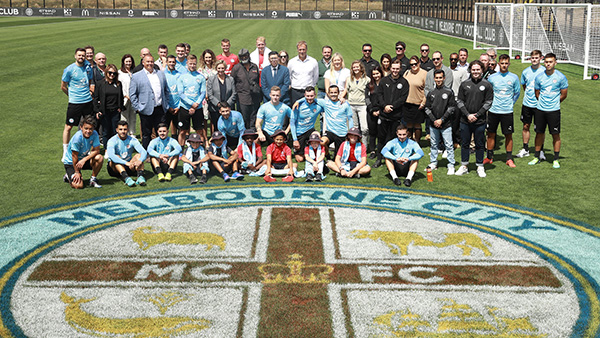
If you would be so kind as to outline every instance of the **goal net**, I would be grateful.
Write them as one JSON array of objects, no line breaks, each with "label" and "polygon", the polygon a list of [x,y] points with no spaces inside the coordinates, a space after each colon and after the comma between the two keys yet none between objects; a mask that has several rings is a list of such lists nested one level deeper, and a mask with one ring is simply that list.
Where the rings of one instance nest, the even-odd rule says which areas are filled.
[{"label": "goal net", "polygon": [[558,62],[580,65],[584,67],[584,79],[597,78],[600,68],[600,6],[587,4],[507,4],[477,3],[475,7],[474,22],[474,49],[484,49],[491,46],[501,49],[508,50],[510,56],[528,62],[531,51],[536,50],[541,50],[543,54],[551,52],[555,54]]}]

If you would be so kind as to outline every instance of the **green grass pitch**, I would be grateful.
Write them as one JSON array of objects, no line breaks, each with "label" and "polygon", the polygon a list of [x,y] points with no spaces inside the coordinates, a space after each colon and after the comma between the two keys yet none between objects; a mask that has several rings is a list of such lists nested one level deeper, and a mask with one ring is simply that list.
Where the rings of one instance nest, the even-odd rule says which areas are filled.
[{"label": "green grass pitch", "polygon": [[[128,188],[118,180],[109,178],[104,168],[99,178],[104,188],[75,191],[62,182],[64,170],[60,160],[62,149],[61,138],[68,98],[60,91],[60,79],[64,68],[72,62],[75,48],[90,44],[106,54],[109,62],[119,65],[122,54],[131,53],[137,59],[141,47],[149,47],[154,53],[159,43],[167,43],[172,53],[177,42],[186,42],[192,44],[192,52],[198,54],[207,47],[220,54],[219,42],[223,38],[230,38],[234,52],[244,47],[253,50],[256,36],[263,35],[271,49],[285,49],[294,57],[296,41],[307,40],[309,55],[320,59],[320,46],[327,44],[344,56],[346,67],[361,56],[362,43],[371,42],[376,59],[384,52],[393,53],[393,45],[398,39],[407,42],[407,56],[417,54],[420,43],[427,42],[433,50],[442,50],[447,62],[449,53],[463,47],[469,48],[471,60],[479,55],[479,51],[472,51],[472,42],[409,28],[386,22],[350,21],[301,21],[134,19],[81,19],[1,18],[0,23],[0,114],[1,118],[0,145],[0,190],[2,194],[1,218],[53,205],[140,190],[157,189],[188,185],[188,179],[177,175],[172,183],[160,183],[148,172],[149,185],[145,187]],[[519,205],[584,222],[596,227],[600,225],[600,216],[596,209],[600,202],[597,190],[600,186],[598,175],[600,138],[595,120],[599,82],[582,80],[582,67],[561,64],[556,67],[567,76],[570,85],[568,98],[562,105],[562,133],[561,168],[556,170],[547,162],[533,167],[526,165],[530,158],[516,159],[517,168],[511,169],[504,164],[504,143],[502,137],[495,163],[487,168],[488,177],[482,180],[472,173],[464,177],[447,177],[444,169],[434,172],[434,183],[427,182],[422,170],[428,161],[425,157],[411,189],[435,191]],[[385,167],[373,170],[372,178],[351,181],[351,183],[393,187]],[[521,148],[520,99],[515,108],[514,154]],[[510,70],[519,75],[527,65],[513,60]],[[551,158],[551,140],[548,136],[544,147]],[[211,177],[208,184],[225,184],[219,177]],[[328,183],[344,182],[336,177],[328,177]],[[244,182],[262,182],[261,178],[248,178]],[[426,156],[429,151],[428,142],[422,141]]]}]

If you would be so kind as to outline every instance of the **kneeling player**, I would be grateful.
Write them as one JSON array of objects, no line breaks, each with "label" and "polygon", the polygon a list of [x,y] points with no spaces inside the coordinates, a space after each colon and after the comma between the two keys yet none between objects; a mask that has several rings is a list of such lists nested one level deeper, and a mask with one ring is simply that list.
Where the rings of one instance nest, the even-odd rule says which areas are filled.
[{"label": "kneeling player", "polygon": [[[125,184],[131,187],[136,185],[145,186],[146,182],[144,176],[144,162],[147,156],[147,152],[136,138],[128,135],[128,122],[122,120],[117,123],[117,135],[114,135],[107,143],[106,155],[108,159],[107,170],[110,176],[122,178]],[[130,176],[137,176],[135,182]],[[134,151],[138,152],[133,155]]]},{"label": "kneeling player", "polygon": [[361,133],[359,129],[353,126],[347,133],[346,137],[346,141],[341,144],[335,158],[335,162],[331,161],[327,162],[327,167],[338,174],[339,177],[354,178],[360,178],[361,175],[364,176],[370,173],[371,169],[367,162],[366,146],[361,141]]},{"label": "kneeling player", "polygon": [[384,147],[381,152],[385,159],[387,168],[393,180],[394,184],[399,185],[401,184],[398,175],[402,176],[406,176],[404,183],[405,186],[410,187],[418,165],[418,160],[424,156],[424,153],[418,144],[418,143],[408,138],[408,132],[407,127],[403,125],[399,125],[396,130],[397,138],[389,141]]},{"label": "kneeling player", "polygon": [[167,136],[168,132],[168,126],[163,123],[159,123],[157,132],[159,137],[154,138],[150,143],[148,147],[148,154],[150,157],[153,169],[158,176],[158,182],[167,181],[171,181],[179,159],[179,155],[182,149],[178,142],[170,137]]},{"label": "kneeling player", "polygon": [[80,122],[80,129],[71,139],[68,144],[66,152],[63,161],[66,172],[64,178],[65,182],[70,183],[71,187],[77,189],[82,189],[84,185],[82,178],[81,170],[92,170],[92,175],[89,182],[90,186],[98,188],[103,187],[98,183],[97,176],[102,166],[104,157],[100,154],[100,143],[98,134],[95,130],[95,120],[92,116],[87,116]]}]

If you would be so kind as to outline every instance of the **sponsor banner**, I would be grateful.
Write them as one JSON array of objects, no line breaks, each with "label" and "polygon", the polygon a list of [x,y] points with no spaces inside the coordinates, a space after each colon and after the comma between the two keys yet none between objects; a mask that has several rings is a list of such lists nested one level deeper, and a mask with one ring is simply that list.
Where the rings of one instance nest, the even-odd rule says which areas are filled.
[{"label": "sponsor banner", "polygon": [[[470,22],[466,22],[433,18],[423,17],[403,14],[389,13],[389,20],[403,25],[410,26],[467,39],[473,39],[474,29],[474,24]],[[505,34],[501,26],[493,25],[480,25],[478,27],[478,32],[477,41],[488,44],[501,46],[506,40]]]},{"label": "sponsor banner", "polygon": [[22,8],[16,8],[4,7],[0,7],[0,16],[19,16],[25,14],[23,13],[24,9]]},{"label": "sponsor banner", "polygon": [[[53,16],[76,17],[124,17],[147,18],[182,18],[203,19],[210,18],[233,19],[330,19],[357,20],[378,20],[384,18],[384,14],[380,11],[286,11],[276,10],[258,11],[236,10],[201,10],[189,9],[179,10],[173,9],[169,10],[157,9],[104,9],[82,8],[22,8],[0,7],[0,16]],[[391,14],[390,20],[398,23],[396,14]]]}]

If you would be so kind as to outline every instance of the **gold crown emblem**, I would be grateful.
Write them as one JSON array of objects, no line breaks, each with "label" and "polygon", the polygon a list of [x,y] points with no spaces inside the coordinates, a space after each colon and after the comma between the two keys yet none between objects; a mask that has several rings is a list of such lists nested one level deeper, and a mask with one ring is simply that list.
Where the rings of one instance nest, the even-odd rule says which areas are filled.
[{"label": "gold crown emblem", "polygon": [[274,283],[300,284],[323,283],[330,283],[328,276],[333,272],[334,268],[331,266],[325,264],[307,265],[301,260],[302,255],[298,254],[294,254],[287,256],[290,258],[285,265],[281,264],[267,264],[257,267],[263,276],[263,283],[273,284]]}]

